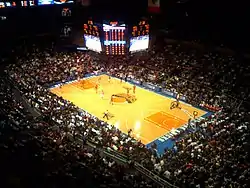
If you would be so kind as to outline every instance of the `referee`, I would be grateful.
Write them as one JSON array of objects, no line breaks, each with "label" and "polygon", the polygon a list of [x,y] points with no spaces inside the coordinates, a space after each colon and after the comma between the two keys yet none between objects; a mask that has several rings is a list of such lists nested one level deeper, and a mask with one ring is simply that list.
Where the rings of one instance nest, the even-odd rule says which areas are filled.
[{"label": "referee", "polygon": [[109,120],[109,113],[107,109],[104,113],[104,114],[103,118],[107,118],[105,119]]}]

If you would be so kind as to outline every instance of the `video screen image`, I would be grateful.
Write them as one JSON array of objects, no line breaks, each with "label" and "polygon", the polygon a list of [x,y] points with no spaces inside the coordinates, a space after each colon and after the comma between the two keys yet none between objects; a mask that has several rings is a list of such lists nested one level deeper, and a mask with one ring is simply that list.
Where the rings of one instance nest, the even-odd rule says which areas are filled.
[{"label": "video screen image", "polygon": [[86,46],[89,50],[92,50],[96,52],[101,52],[102,50],[101,42],[99,37],[94,36],[90,35],[84,35],[85,42]]},{"label": "video screen image", "polygon": [[54,4],[54,0],[38,0],[38,5],[49,5]]},{"label": "video screen image", "polygon": [[129,51],[132,52],[136,52],[148,49],[149,45],[149,35],[144,35],[146,36],[140,36],[131,38],[130,41],[130,46]]},{"label": "video screen image", "polygon": [[61,4],[74,3],[74,1],[72,0],[54,0],[54,4]]},{"label": "video screen image", "polygon": [[5,2],[6,7],[16,7],[16,2],[12,1],[8,1],[10,2]]}]

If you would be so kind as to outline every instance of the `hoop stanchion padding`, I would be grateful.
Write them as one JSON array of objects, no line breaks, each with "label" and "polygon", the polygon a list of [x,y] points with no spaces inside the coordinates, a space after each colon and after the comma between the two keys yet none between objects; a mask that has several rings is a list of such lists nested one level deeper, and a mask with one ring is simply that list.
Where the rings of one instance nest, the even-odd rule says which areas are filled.
[{"label": "hoop stanchion padding", "polygon": [[125,97],[119,96],[114,96],[113,98],[113,102],[118,103],[125,103],[127,101]]},{"label": "hoop stanchion padding", "polygon": [[126,102],[131,103],[135,102],[136,100],[135,96],[126,94],[124,93],[120,93],[122,94],[117,94],[113,95],[113,102],[122,103]]},{"label": "hoop stanchion padding", "polygon": [[90,89],[95,87],[95,83],[88,80],[83,80],[78,83],[78,87],[80,87],[84,89]]}]

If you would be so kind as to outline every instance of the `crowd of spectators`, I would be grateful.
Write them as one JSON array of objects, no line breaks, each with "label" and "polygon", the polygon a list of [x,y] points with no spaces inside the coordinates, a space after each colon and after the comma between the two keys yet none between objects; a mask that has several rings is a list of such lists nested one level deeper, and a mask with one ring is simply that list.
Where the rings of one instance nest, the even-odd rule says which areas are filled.
[{"label": "crowd of spectators", "polygon": [[7,80],[3,77],[0,82],[1,112],[0,132],[1,166],[5,172],[3,185],[15,187],[24,187],[28,186],[43,187],[57,187],[61,186],[86,187],[151,187],[159,187],[155,183],[145,178],[139,173],[133,169],[130,165],[122,163],[104,155],[102,151],[83,145],[82,140],[69,133],[68,130],[56,123],[49,123],[52,121],[45,121],[46,117],[31,118],[29,113],[24,107],[16,92],[20,92]]},{"label": "crowd of spectators", "polygon": [[[56,175],[64,174],[70,177],[82,178],[75,174],[71,174],[82,165],[90,169],[96,182],[101,183],[107,187],[158,187],[155,183],[147,180],[132,168],[136,162],[153,173],[179,187],[246,187],[250,184],[249,151],[249,119],[250,115],[244,104],[248,102],[250,95],[247,86],[248,72],[249,68],[241,59],[231,56],[223,56],[215,52],[202,52],[198,50],[184,48],[179,45],[166,45],[162,47],[155,46],[146,56],[113,57],[109,58],[96,55],[92,55],[87,52],[55,52],[50,49],[40,50],[34,46],[28,53],[17,57],[16,64],[9,65],[4,71],[15,84],[22,96],[26,98],[30,105],[41,112],[42,116],[40,121],[27,121],[25,113],[21,112],[25,127],[29,129],[37,140],[41,141],[50,152],[46,151],[45,157],[47,160],[63,156],[56,164],[58,168]],[[88,73],[97,72],[95,71],[105,72],[118,77],[122,76],[149,82],[169,90],[180,93],[185,96],[190,104],[213,109],[214,114],[205,119],[192,121],[190,125],[195,131],[180,133],[173,138],[176,144],[170,149],[166,149],[165,154],[161,156],[157,155],[157,145],[153,144],[149,150],[141,142],[134,139],[129,134],[125,134],[114,127],[80,109],[70,102],[50,92],[47,87],[51,84],[57,82],[64,82],[70,79],[76,79]],[[120,153],[128,159],[129,163],[125,166],[114,160],[105,156],[101,152],[86,146],[86,142],[90,142],[97,146],[112,151]],[[15,109],[23,110],[22,105],[17,102],[9,103],[13,93],[10,88],[0,87],[8,93],[4,108],[10,111],[18,119],[20,112]]]}]

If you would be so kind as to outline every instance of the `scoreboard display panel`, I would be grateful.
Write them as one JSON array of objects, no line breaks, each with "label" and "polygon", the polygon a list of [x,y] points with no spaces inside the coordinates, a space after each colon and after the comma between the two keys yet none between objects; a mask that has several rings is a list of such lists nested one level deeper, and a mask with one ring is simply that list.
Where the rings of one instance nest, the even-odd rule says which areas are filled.
[{"label": "scoreboard display panel", "polygon": [[[21,7],[28,7],[29,5],[29,1],[21,1]],[[33,6],[34,6],[34,5],[33,4]]]},{"label": "scoreboard display panel", "polygon": [[126,50],[125,51],[126,45],[126,40],[125,36],[126,26],[125,24],[120,24],[117,22],[110,22],[107,24],[103,24],[104,40],[105,53],[108,55],[124,55]]},{"label": "scoreboard display panel", "polygon": [[36,0],[22,0],[21,3],[21,7],[28,7],[28,6],[32,7],[37,5],[38,1]]},{"label": "scoreboard display panel", "polygon": [[83,25],[84,33],[84,34],[89,35],[95,36],[99,37],[100,33],[99,35],[99,30],[97,26],[95,25],[93,25],[93,21],[89,20],[88,23]]},{"label": "scoreboard display panel", "polygon": [[12,7],[16,7],[17,6],[16,1],[0,1],[0,8],[5,8]]},{"label": "scoreboard display panel", "polygon": [[140,21],[138,25],[133,26],[132,31],[132,37],[136,37],[140,36],[149,35],[149,24],[145,21]]},{"label": "scoreboard display panel", "polygon": [[38,0],[38,5],[50,5],[54,4],[54,0]]},{"label": "scoreboard display panel", "polygon": [[6,1],[5,3],[6,7],[16,7],[16,2],[14,1]]}]

